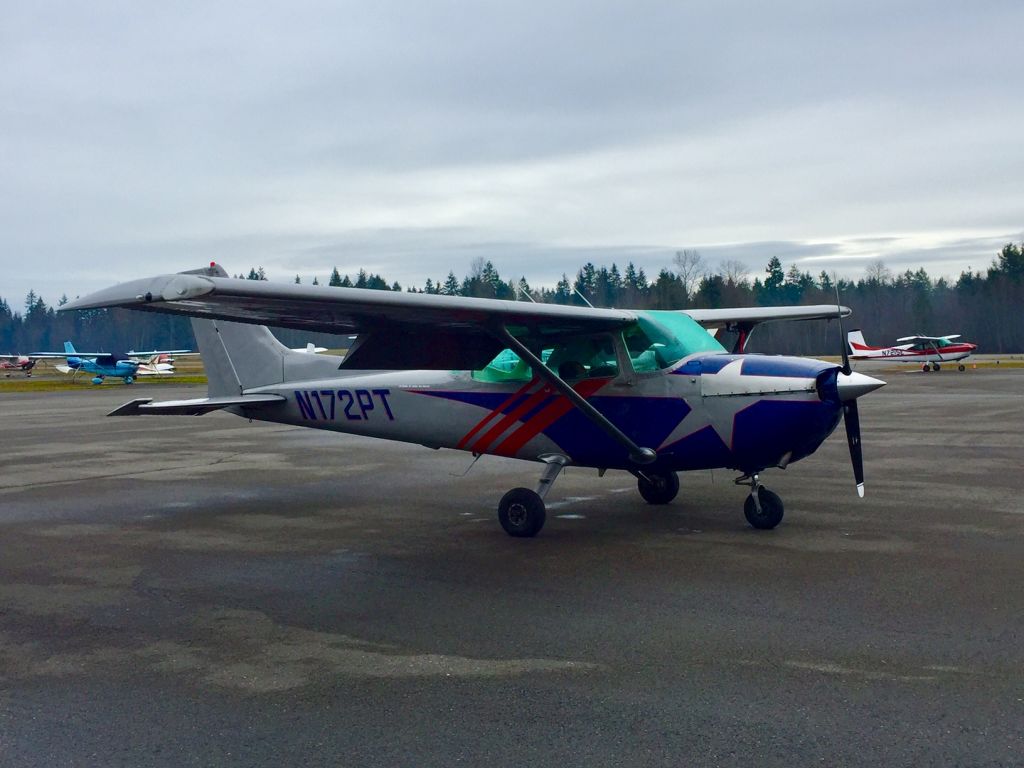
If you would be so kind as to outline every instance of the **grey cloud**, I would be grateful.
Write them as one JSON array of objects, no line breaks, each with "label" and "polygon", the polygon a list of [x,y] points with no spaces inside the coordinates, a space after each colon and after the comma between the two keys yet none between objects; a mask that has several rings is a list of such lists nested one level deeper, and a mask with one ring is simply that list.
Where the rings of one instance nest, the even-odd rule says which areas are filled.
[{"label": "grey cloud", "polygon": [[649,272],[670,264],[673,249],[697,244],[709,260],[738,259],[757,271],[773,254],[788,262],[812,255],[841,256],[850,241],[878,238],[880,250],[892,233],[925,233],[949,245],[892,252],[892,260],[926,259],[955,273],[983,253],[964,233],[1016,231],[1024,201],[1019,68],[1008,67],[1024,17],[1020,3],[756,3],[582,2],[452,2],[128,5],[110,2],[14,4],[0,29],[0,297],[21,297],[30,286],[50,297],[213,258],[245,267],[260,262],[279,275],[355,263],[407,284],[466,268],[474,256],[490,257],[504,274],[524,273],[533,282],[548,284],[586,260],[642,263]]}]

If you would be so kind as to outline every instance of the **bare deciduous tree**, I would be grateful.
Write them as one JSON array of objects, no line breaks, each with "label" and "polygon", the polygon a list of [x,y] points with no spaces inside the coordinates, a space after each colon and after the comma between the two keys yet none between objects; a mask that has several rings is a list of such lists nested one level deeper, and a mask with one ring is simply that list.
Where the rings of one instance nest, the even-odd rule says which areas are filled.
[{"label": "bare deciduous tree", "polygon": [[675,252],[673,261],[679,279],[688,298],[692,297],[697,284],[706,271],[706,266],[703,259],[698,251],[693,249],[684,249]]},{"label": "bare deciduous tree", "polygon": [[866,269],[865,274],[865,279],[868,284],[887,285],[892,282],[892,273],[882,260],[878,259],[870,263]]},{"label": "bare deciduous tree", "polygon": [[748,282],[749,269],[746,264],[737,260],[726,260],[721,262],[719,272],[726,282],[736,286],[744,285]]}]

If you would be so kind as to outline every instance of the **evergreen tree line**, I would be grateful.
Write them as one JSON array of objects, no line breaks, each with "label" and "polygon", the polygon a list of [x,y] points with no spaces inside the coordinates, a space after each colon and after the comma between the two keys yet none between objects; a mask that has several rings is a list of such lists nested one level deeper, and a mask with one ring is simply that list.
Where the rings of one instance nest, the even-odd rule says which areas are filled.
[{"label": "evergreen tree line", "polygon": [[[505,280],[491,261],[477,259],[461,280],[451,270],[443,280],[428,279],[422,287],[408,287],[407,292],[637,309],[682,309],[835,303],[837,288],[842,303],[855,311],[845,322],[845,329],[861,328],[870,343],[891,344],[898,335],[959,333],[989,354],[1024,351],[1024,246],[1011,243],[1004,246],[985,272],[966,271],[954,282],[931,279],[924,269],[894,274],[880,260],[870,264],[860,280],[835,280],[824,270],[816,276],[793,265],[786,270],[777,256],[770,259],[762,274],[751,274],[744,264],[729,260],[712,271],[697,251],[682,250],[652,278],[631,262],[623,268],[585,263],[571,280],[565,273],[554,287],[532,288],[524,278]],[[58,314],[31,290],[19,312],[0,297],[0,349],[12,353],[62,349],[63,340],[71,339],[81,349],[112,351],[119,349],[186,348],[195,344],[187,317],[113,309]],[[839,354],[841,341],[834,323],[804,322],[761,325],[751,340],[750,350],[796,354]],[[401,291],[401,285],[361,269],[354,279],[333,269],[328,286]],[[291,347],[311,342],[336,348],[348,345],[342,337],[275,328],[278,337]],[[254,267],[240,279],[266,280],[264,268]]]}]

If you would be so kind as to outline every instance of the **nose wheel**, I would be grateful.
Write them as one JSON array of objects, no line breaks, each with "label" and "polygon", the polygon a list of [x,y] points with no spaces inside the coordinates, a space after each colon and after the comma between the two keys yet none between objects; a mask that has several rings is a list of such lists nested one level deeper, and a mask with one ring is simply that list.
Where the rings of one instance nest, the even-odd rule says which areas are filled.
[{"label": "nose wheel", "polygon": [[748,522],[753,528],[761,530],[772,530],[782,521],[784,514],[784,507],[781,497],[760,484],[758,474],[748,476],[744,476],[736,480],[736,484],[749,485],[751,490],[744,504],[744,514]]}]

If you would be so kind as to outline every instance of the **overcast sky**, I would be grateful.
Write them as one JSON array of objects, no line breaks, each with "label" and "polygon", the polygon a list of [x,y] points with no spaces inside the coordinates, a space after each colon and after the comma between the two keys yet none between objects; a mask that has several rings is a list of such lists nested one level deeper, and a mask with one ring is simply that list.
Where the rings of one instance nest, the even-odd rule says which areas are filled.
[{"label": "overcast sky", "polygon": [[894,271],[924,266],[934,278],[986,267],[1003,243],[1024,239],[1024,70],[1021,55],[1024,3],[1013,1],[757,2],[328,2],[34,2],[5,4],[0,41],[0,295],[19,309],[30,287],[52,302],[124,280],[221,262],[230,273],[261,264],[273,280],[327,278],[333,265],[353,275],[361,266],[407,285],[467,272],[474,257],[491,258],[501,274],[548,286],[583,263],[633,262],[654,274],[681,248],[697,248],[713,268],[722,259],[740,260],[758,275],[772,255],[806,270],[858,277],[879,257]]}]

